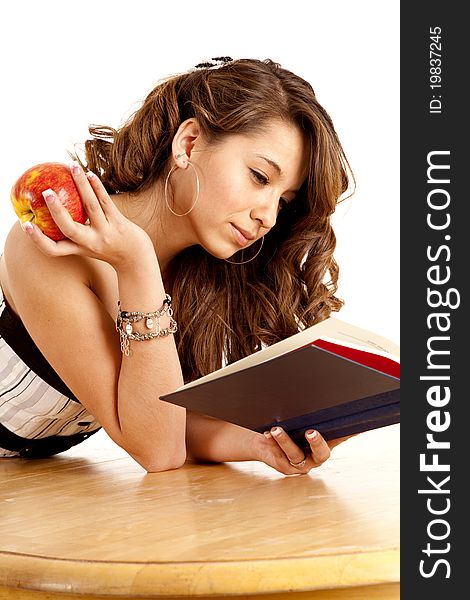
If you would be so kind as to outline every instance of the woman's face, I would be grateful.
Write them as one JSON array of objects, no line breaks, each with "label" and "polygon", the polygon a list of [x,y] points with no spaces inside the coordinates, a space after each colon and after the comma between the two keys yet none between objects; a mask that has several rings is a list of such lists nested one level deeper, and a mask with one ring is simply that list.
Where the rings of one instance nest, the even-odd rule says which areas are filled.
[{"label": "woman's face", "polygon": [[[296,126],[280,121],[272,121],[262,132],[250,135],[232,135],[215,144],[204,143],[197,137],[190,155],[190,160],[196,169],[200,179],[200,193],[198,202],[187,218],[197,242],[217,258],[228,258],[238,251],[255,243],[275,225],[277,216],[284,204],[292,201],[307,175],[308,155],[306,139]],[[185,171],[185,180],[178,190],[186,196],[183,204],[190,206],[195,198],[195,174],[189,166]]]}]

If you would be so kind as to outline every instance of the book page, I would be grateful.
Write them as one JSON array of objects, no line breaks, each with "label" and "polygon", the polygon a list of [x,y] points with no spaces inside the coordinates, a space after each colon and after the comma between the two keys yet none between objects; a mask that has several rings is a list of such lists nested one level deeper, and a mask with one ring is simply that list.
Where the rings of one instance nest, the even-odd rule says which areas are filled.
[{"label": "book page", "polygon": [[319,338],[328,339],[332,342],[359,349],[367,349],[367,351],[389,357],[394,360],[399,361],[399,347],[388,339],[375,333],[353,325],[333,317],[329,317],[323,321],[277,343],[265,348],[230,365],[225,366],[178,389],[186,389],[264,362],[273,358],[310,344]]}]

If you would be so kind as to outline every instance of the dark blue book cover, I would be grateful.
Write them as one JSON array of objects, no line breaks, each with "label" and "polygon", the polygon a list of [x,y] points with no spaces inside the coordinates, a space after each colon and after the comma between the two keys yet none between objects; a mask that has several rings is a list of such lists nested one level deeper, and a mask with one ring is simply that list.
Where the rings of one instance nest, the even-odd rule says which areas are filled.
[{"label": "dark blue book cover", "polygon": [[[278,424],[286,429],[297,443],[305,445],[304,432],[310,428],[318,429],[325,439],[333,439],[400,422],[400,391],[399,364],[397,358],[382,351],[375,352],[371,346],[361,349],[341,342],[335,343],[321,339],[316,340],[314,334],[309,343],[272,357],[274,346],[261,350],[258,355],[271,349],[270,356],[267,360],[246,366],[240,361],[240,369],[229,368],[219,370],[213,378],[203,378],[170,394],[164,395],[161,399],[184,407],[190,410],[237,424],[256,431],[263,432]],[[305,332],[297,338],[305,343]]]}]

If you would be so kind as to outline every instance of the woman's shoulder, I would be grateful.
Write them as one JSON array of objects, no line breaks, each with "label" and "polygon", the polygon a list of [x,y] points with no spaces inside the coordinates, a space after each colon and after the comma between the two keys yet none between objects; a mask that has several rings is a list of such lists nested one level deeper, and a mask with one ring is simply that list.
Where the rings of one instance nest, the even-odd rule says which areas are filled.
[{"label": "woman's shoulder", "polygon": [[[112,287],[114,270],[108,265],[99,265],[100,261],[95,261],[89,258],[73,255],[58,257],[48,256],[38,250],[22,229],[19,221],[11,229],[6,239],[0,263],[0,283],[4,294],[12,309],[21,318],[15,302],[15,296],[22,295],[27,291],[31,291],[31,302],[34,302],[34,292],[36,286],[45,286],[58,290],[58,283],[66,296],[67,286],[75,286],[78,281],[92,289],[100,298],[100,294],[109,294],[108,287]],[[102,298],[105,304],[108,303]]]},{"label": "woman's shoulder", "polygon": [[17,222],[12,227],[5,241],[2,259],[2,268],[1,275],[5,277],[7,281],[1,283],[7,287],[10,294],[14,296],[16,286],[29,283],[39,278],[46,282],[56,278],[62,278],[65,271],[72,277],[84,277],[86,265],[79,256],[54,257],[48,256],[40,251],[21,228],[21,224]]}]

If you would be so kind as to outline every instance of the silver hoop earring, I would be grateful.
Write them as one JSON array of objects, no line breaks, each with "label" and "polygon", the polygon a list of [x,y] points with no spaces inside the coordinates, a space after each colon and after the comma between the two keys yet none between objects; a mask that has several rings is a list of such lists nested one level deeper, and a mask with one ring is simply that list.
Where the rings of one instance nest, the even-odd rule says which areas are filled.
[{"label": "silver hoop earring", "polygon": [[200,183],[198,175],[196,169],[188,159],[187,164],[191,166],[195,174],[196,178],[196,197],[192,205],[188,211],[184,213],[180,214],[175,212],[170,206],[168,200],[168,185],[169,179],[174,170],[178,168],[178,165],[173,165],[170,170],[167,176],[165,181],[164,194],[165,201],[168,208],[173,215],[180,217],[185,216],[189,214],[194,208],[199,198],[200,190]]},{"label": "silver hoop earring", "polygon": [[261,239],[261,243],[260,247],[254,256],[247,260],[246,261],[238,262],[231,261],[227,259],[223,259],[228,263],[236,265],[240,265],[248,263],[255,259],[260,253],[262,249],[264,241],[264,236],[259,239]]}]

